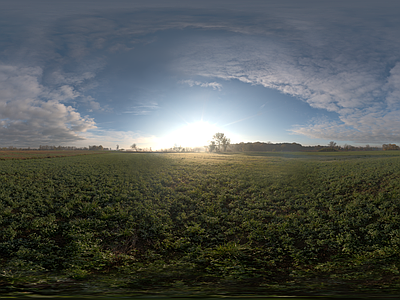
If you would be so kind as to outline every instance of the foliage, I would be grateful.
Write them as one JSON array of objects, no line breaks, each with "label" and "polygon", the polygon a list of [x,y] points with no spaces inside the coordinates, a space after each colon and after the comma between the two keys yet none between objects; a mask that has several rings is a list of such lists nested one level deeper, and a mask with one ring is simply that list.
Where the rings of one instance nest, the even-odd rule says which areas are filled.
[{"label": "foliage", "polygon": [[281,152],[288,152],[311,151],[318,151],[322,150],[322,152],[327,151],[321,149],[335,149],[339,151],[379,151],[383,148],[376,147],[372,147],[368,145],[364,146],[357,146],[357,147],[346,144],[343,147],[336,145],[336,143],[332,141],[326,146],[317,145],[315,146],[304,146],[300,144],[294,142],[290,143],[252,142],[233,144],[230,145],[230,149],[234,152],[262,151]]},{"label": "foliage", "polygon": [[209,147],[208,145],[208,150],[210,153],[215,151],[217,146],[216,147],[216,143],[213,139],[210,143]]},{"label": "foliage", "polygon": [[330,141],[328,145],[328,147],[334,149],[337,145],[337,143],[333,141]]},{"label": "foliage", "polygon": [[224,133],[216,133],[215,135],[214,133],[213,139],[210,144],[209,147],[209,152],[213,152],[214,150],[218,152],[222,152],[221,151],[225,152],[227,148],[230,144],[230,139],[226,137]]},{"label": "foliage", "polygon": [[395,289],[399,285],[400,251],[400,158],[396,151],[351,153],[261,153],[221,155],[215,154],[168,154],[110,153],[39,160],[8,160],[0,162],[0,291],[23,290],[34,290],[36,286],[51,287],[56,279],[61,282],[98,282],[105,279],[104,286],[131,289],[201,287],[213,286],[228,289],[268,290],[309,289],[322,290],[345,285],[349,290],[370,289],[383,285]]},{"label": "foliage", "polygon": [[43,150],[7,150],[3,151],[0,151],[0,160],[8,160],[23,159],[21,160],[30,159],[36,159],[43,158],[60,157],[73,156],[80,155],[93,154],[93,151],[81,150],[47,150],[49,151]]},{"label": "foliage", "polygon": [[395,144],[384,144],[383,143],[382,148],[384,151],[391,150],[399,150],[400,148],[400,147]]}]

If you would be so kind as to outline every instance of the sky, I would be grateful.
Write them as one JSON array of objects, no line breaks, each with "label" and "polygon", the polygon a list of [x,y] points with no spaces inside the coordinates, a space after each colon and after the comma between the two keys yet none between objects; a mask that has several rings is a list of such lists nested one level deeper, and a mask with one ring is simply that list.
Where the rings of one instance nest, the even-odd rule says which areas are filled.
[{"label": "sky", "polygon": [[114,149],[118,146],[127,149],[134,143],[141,148],[162,149],[178,145],[184,147],[205,146],[215,133],[222,132],[234,142],[295,142],[305,145],[326,145],[331,141],[358,146],[400,142],[400,9],[400,1],[372,0],[296,0],[232,1],[211,0],[160,1],[96,0],[44,1],[0,0],[0,147],[37,147],[41,145],[58,145],[83,147],[100,145]]}]

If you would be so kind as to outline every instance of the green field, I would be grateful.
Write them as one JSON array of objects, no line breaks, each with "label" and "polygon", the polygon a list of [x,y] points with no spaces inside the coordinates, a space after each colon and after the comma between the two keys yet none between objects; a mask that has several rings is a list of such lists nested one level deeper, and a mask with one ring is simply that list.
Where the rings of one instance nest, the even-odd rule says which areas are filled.
[{"label": "green field", "polygon": [[63,157],[80,155],[84,155],[93,154],[95,151],[81,150],[0,150],[0,160],[19,160],[34,159],[58,157]]},{"label": "green field", "polygon": [[0,160],[0,293],[110,294],[183,294],[187,295],[234,294],[333,295],[340,293],[400,294],[400,151],[368,152],[306,153],[184,154],[105,153],[81,156],[23,160]]}]

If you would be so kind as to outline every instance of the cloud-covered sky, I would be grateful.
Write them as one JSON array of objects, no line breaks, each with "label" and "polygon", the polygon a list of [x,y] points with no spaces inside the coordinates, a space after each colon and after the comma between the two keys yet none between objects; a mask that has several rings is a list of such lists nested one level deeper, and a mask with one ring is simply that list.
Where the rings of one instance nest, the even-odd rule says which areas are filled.
[{"label": "cloud-covered sky", "polygon": [[0,2],[0,146],[35,147],[42,145],[65,145],[86,146],[95,144],[113,148],[118,144],[125,149],[134,142],[140,147],[166,148],[174,145],[193,146],[197,141],[192,137],[197,135],[200,147],[214,131],[222,131],[235,142],[245,141],[298,142],[305,145],[327,144],[331,139],[339,143],[375,145],[400,142],[400,10],[400,1],[350,0],[345,1],[305,0],[225,1],[113,1],[91,0],[69,1],[38,1],[5,0]]}]

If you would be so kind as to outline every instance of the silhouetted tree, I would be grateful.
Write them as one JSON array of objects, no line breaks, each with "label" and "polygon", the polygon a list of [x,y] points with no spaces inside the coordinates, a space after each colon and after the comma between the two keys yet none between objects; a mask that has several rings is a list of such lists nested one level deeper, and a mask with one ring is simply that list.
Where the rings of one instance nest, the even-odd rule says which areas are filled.
[{"label": "silhouetted tree", "polygon": [[216,151],[221,151],[221,149],[222,147],[223,151],[226,151],[226,149],[230,144],[230,139],[226,137],[224,133],[217,133],[213,136],[213,140],[215,141],[216,148],[215,146]]},{"label": "silhouetted tree", "polygon": [[336,146],[337,145],[336,142],[332,141],[330,141],[328,145],[330,148],[334,149]]},{"label": "silhouetted tree", "polygon": [[210,153],[214,151],[215,149],[216,151],[216,146],[217,148],[215,141],[212,140],[210,143],[209,147],[208,145],[208,150]]},{"label": "silhouetted tree", "polygon": [[382,148],[384,151],[389,150],[399,150],[400,148],[400,147],[395,144],[384,144],[383,143]]},{"label": "silhouetted tree", "polygon": [[96,146],[98,145],[92,145],[94,146],[89,146],[89,150],[103,150],[104,149],[102,145]]}]

